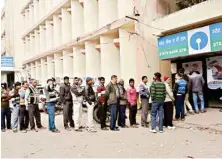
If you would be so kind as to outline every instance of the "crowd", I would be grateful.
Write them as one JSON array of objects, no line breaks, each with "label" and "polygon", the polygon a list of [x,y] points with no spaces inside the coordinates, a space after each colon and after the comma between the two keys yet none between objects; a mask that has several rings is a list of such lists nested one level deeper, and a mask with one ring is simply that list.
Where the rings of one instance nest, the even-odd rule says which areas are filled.
[{"label": "crowd", "polygon": [[[78,132],[82,131],[84,127],[82,125],[82,110],[83,102],[85,102],[87,107],[87,126],[86,128],[88,132],[96,132],[93,119],[93,111],[96,103],[98,103],[99,107],[101,130],[119,131],[119,127],[124,128],[128,128],[126,121],[127,117],[126,112],[127,106],[129,109],[129,113],[128,117],[131,128],[138,128],[139,123],[136,122],[137,108],[137,99],[138,95],[142,106],[141,113],[141,127],[149,127],[148,117],[149,111],[149,103],[151,103],[151,122],[150,131],[156,134],[157,130],[156,127],[158,127],[161,134],[163,131],[163,127],[170,129],[174,129],[173,120],[185,120],[185,116],[188,108],[190,114],[205,112],[204,106],[203,89],[204,81],[199,72],[193,72],[189,75],[184,74],[184,69],[180,69],[176,75],[176,79],[173,88],[170,86],[171,82],[171,78],[164,76],[163,81],[160,72],[155,73],[150,86],[148,86],[148,77],[143,75],[141,83],[139,86],[139,94],[137,92],[134,79],[129,79],[129,85],[127,89],[124,86],[124,80],[120,79],[117,83],[117,75],[111,75],[111,80],[105,87],[105,77],[99,77],[100,84],[95,89],[93,85],[93,79],[89,77],[86,78],[86,86],[82,86],[83,82],[81,78],[75,77],[72,84],[70,84],[69,77],[64,77],[64,83],[59,86],[59,90],[56,89],[57,84],[54,78],[48,79],[46,84],[44,87],[46,98],[46,102],[48,114],[48,129],[52,132],[57,133],[61,132],[55,127],[55,104],[63,104],[63,122],[65,130],[70,131],[73,129]],[[21,83],[17,81],[14,85],[14,88],[10,91],[3,87],[1,88],[1,131],[6,132],[6,127],[16,133],[20,128],[20,131],[26,133],[28,129],[36,132],[40,129],[46,129],[41,123],[41,116],[38,104],[39,100],[39,92],[37,88],[37,81],[33,80],[30,84],[26,81]],[[110,109],[110,124],[106,126],[107,109]],[[189,101],[189,95],[191,92],[194,105],[194,110]],[[199,112],[198,104],[199,99],[201,104],[200,111]],[[10,107],[10,101],[13,105]],[[5,123],[5,118],[7,122]]]}]

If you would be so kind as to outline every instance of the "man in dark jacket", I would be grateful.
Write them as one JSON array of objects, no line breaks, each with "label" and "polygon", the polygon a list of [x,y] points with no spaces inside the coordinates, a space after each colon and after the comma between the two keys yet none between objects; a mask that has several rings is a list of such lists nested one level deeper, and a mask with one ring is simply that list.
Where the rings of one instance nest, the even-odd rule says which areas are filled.
[{"label": "man in dark jacket", "polygon": [[109,130],[105,127],[107,127],[106,124],[107,107],[107,104],[105,98],[105,90],[106,90],[104,85],[105,83],[105,79],[104,77],[100,77],[99,80],[100,82],[98,88],[97,86],[98,102],[99,106],[100,110],[99,109],[100,113],[100,116],[101,130]]},{"label": "man in dark jacket", "polygon": [[85,97],[86,101],[86,105],[88,109],[87,112],[88,120],[87,124],[88,122],[88,131],[91,132],[96,132],[95,128],[94,130],[93,117],[93,112],[95,104],[96,98],[95,92],[94,91],[92,87],[92,78],[88,77],[86,79]]},{"label": "man in dark jacket", "polygon": [[64,84],[61,85],[60,90],[60,101],[63,105],[63,114],[64,128],[69,131],[71,131],[71,130],[68,125],[68,121],[70,123],[70,127],[73,128],[74,128],[74,122],[72,116],[73,111],[72,106],[72,98],[71,94],[70,89],[69,77],[65,76],[64,79]]}]

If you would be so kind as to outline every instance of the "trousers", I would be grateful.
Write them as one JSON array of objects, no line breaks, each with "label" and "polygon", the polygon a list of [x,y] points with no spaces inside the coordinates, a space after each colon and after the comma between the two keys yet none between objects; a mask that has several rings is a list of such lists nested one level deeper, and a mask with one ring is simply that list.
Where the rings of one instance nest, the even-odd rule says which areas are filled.
[{"label": "trousers", "polygon": [[173,126],[172,119],[173,121],[173,103],[171,102],[165,102],[164,105],[164,124],[163,125],[167,127],[168,126]]},{"label": "trousers", "polygon": [[110,112],[111,116],[110,123],[110,129],[113,130],[116,128],[116,124],[117,114],[117,104],[110,104]]},{"label": "trousers", "polygon": [[90,103],[90,105],[87,101],[86,103],[87,109],[87,125],[89,129],[90,129],[94,128],[93,117],[93,112],[95,104],[94,102]]},{"label": "trousers", "polygon": [[13,106],[12,114],[11,125],[12,130],[13,129],[17,129],[18,128],[19,118],[19,111],[20,107],[19,104],[17,104]]},{"label": "trousers", "polygon": [[33,129],[35,129],[35,124],[34,119],[35,117],[37,127],[40,128],[42,127],[41,121],[41,117],[39,108],[38,104],[29,104],[28,106],[28,110],[30,123],[30,127],[31,131]]},{"label": "trousers", "polygon": [[185,96],[185,100],[184,109],[185,114],[187,114],[187,106],[189,110],[191,112],[193,112],[193,110],[192,106],[189,101],[189,95],[188,92]]},{"label": "trousers", "polygon": [[176,98],[176,118],[175,116],[176,119],[183,118],[184,118],[184,103],[185,95],[177,95]]},{"label": "trousers", "polygon": [[5,123],[5,118],[6,120],[7,125],[6,123],[7,126],[7,129],[11,129],[11,112],[9,107],[1,107],[1,129],[5,129],[6,128]]},{"label": "trousers", "polygon": [[131,127],[132,125],[136,125],[136,119],[137,109],[137,105],[130,105],[129,108],[129,119]]},{"label": "trousers", "polygon": [[74,128],[75,125],[74,124],[73,117],[72,119],[73,113],[73,106],[72,102],[68,101],[67,100],[63,106],[63,120],[65,129],[67,126],[68,128],[68,123],[71,125],[69,126]]},{"label": "trousers", "polygon": [[201,109],[202,112],[204,109],[204,99],[203,92],[201,91],[199,92],[195,93],[197,92],[193,92],[193,99],[195,110],[197,113],[199,111],[198,104],[198,98],[199,96],[201,106],[200,110]]},{"label": "trousers", "polygon": [[100,117],[101,128],[105,128],[106,127],[106,123],[107,109],[107,105],[104,103],[105,104],[99,103],[99,109],[100,113],[99,111]]},{"label": "trousers", "polygon": [[157,122],[156,121],[157,114],[158,114],[159,120],[159,130],[162,131],[163,131],[163,120],[164,112],[163,108],[164,102],[154,102],[152,103],[151,116],[151,120],[152,130],[156,129]]},{"label": "trousers", "polygon": [[26,106],[24,105],[20,105],[20,114],[19,118],[20,124],[20,130],[23,130],[28,129],[29,123],[29,117],[27,109],[26,111]]},{"label": "trousers", "polygon": [[118,124],[119,126],[124,127],[126,124],[125,120],[126,120],[125,116],[126,118],[126,105],[119,105],[119,111]]},{"label": "trousers", "polygon": [[55,102],[50,102],[48,103],[47,104],[48,117],[49,129],[50,130],[55,130],[56,129],[55,124]]},{"label": "trousers", "polygon": [[73,119],[74,117],[75,129],[79,129],[81,125],[82,121],[82,102],[74,102],[73,105],[73,109],[74,113],[73,114],[74,116]]},{"label": "trousers", "polygon": [[142,111],[141,120],[141,125],[143,125],[147,124],[148,113],[149,105],[149,99],[147,98],[141,98]]}]

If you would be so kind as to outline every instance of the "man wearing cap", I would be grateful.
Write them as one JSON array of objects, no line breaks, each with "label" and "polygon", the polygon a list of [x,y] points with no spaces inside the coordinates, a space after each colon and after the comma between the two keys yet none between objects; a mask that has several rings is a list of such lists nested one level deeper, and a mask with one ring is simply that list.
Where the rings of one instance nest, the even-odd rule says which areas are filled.
[{"label": "man wearing cap", "polygon": [[95,104],[96,98],[95,92],[94,91],[92,87],[92,79],[91,77],[87,77],[86,80],[85,96],[86,101],[86,105],[88,109],[87,112],[88,116],[87,114],[88,118],[88,131],[91,132],[96,132],[95,128],[94,130],[93,117],[93,112]]},{"label": "man wearing cap", "polygon": [[36,86],[37,86],[37,81],[35,80],[33,80],[31,84],[30,84],[28,89],[26,89],[25,98],[25,102],[26,108],[27,108],[29,113],[30,127],[31,131],[39,132],[38,131],[36,128],[35,130],[35,126],[34,117],[36,120],[36,124],[38,128],[39,129],[44,129],[46,128],[42,126],[41,121],[41,116],[38,103],[39,103],[39,92]]},{"label": "man wearing cap", "polygon": [[72,96],[70,90],[71,86],[70,88],[69,77],[65,76],[64,79],[64,84],[61,85],[60,90],[60,101],[63,105],[63,116],[64,128],[69,131],[71,131],[71,130],[68,125],[68,121],[69,123],[71,128],[74,128],[74,122],[72,116],[73,111],[72,106]]},{"label": "man wearing cap", "polygon": [[54,133],[59,133],[59,131],[60,130],[56,129],[55,124],[55,105],[58,99],[57,95],[56,97],[55,85],[53,83],[53,79],[49,79],[48,78],[47,83],[44,89],[45,90],[46,100],[48,115],[49,121],[48,119],[49,123],[49,130]]}]

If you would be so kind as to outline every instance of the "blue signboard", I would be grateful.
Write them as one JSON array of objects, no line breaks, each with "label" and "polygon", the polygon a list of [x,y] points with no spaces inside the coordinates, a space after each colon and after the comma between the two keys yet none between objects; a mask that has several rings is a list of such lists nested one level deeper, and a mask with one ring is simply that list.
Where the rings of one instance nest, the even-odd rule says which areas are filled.
[{"label": "blue signboard", "polygon": [[14,67],[14,58],[11,56],[1,56],[1,67]]}]

